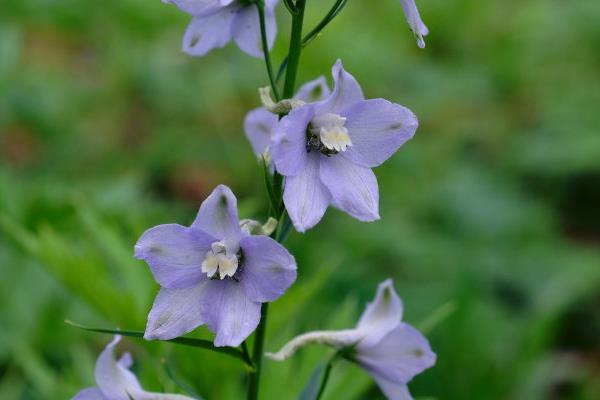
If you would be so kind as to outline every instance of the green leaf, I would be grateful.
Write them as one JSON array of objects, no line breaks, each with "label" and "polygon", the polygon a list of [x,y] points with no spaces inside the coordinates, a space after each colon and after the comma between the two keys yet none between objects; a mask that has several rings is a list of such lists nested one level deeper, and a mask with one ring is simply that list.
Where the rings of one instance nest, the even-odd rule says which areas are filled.
[{"label": "green leaf", "polygon": [[326,369],[326,364],[322,363],[315,368],[297,399],[298,400],[315,400],[318,398],[320,387],[324,377]]},{"label": "green leaf", "polygon": [[163,364],[166,373],[169,378],[180,388],[188,395],[198,400],[204,400],[191,386],[181,380],[165,360],[163,360]]}]

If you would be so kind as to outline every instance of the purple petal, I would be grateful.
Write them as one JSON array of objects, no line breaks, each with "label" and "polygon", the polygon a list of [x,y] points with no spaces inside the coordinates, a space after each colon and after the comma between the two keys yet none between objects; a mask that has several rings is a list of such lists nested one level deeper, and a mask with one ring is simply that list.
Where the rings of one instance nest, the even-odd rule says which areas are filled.
[{"label": "purple petal", "polygon": [[259,323],[260,317],[261,304],[250,300],[246,294],[243,287],[240,283],[228,279],[221,281],[211,281],[204,296],[202,307],[202,314],[206,317],[206,321],[209,329],[216,334],[214,341],[214,346],[230,346],[235,347],[239,345],[255,330]]},{"label": "purple petal", "polygon": [[338,60],[332,69],[332,73],[334,81],[334,89],[330,96],[319,104],[317,112],[319,114],[332,113],[340,113],[344,108],[348,107],[357,102],[364,100],[364,96],[361,87],[353,76],[344,70],[341,60]]},{"label": "purple petal", "polygon": [[406,384],[399,383],[388,380],[380,376],[375,375],[373,377],[380,389],[388,400],[414,400],[410,393]]},{"label": "purple petal", "polygon": [[367,346],[361,342],[357,346],[356,360],[371,374],[394,382],[406,384],[416,375],[435,364],[436,356],[432,351],[426,338],[417,330],[408,324],[400,323],[397,327],[385,336],[377,344]]},{"label": "purple petal", "polygon": [[274,163],[279,173],[286,176],[293,176],[301,173],[305,168],[308,158],[306,147],[307,141],[306,134],[306,130],[314,114],[314,109],[310,106],[306,105],[293,110],[279,122],[274,135],[271,147],[271,151]]},{"label": "purple petal", "polygon": [[87,388],[81,391],[74,396],[71,400],[106,400],[102,393],[99,389],[94,387],[95,388]]},{"label": "purple petal", "polygon": [[368,304],[358,323],[357,328],[368,332],[366,336],[361,342],[363,346],[370,346],[375,344],[379,341],[399,324],[402,318],[403,310],[402,302],[394,289],[392,280],[388,279],[379,285],[376,296],[373,302]]},{"label": "purple petal", "polygon": [[357,163],[369,167],[376,167],[383,163],[407,141],[413,137],[418,126],[418,121],[415,115],[408,108],[380,99],[373,99],[357,103],[345,110],[342,115],[347,118],[345,124],[353,145],[342,155]]},{"label": "purple petal", "polygon": [[148,340],[156,340],[154,339],[166,340],[181,336],[191,331],[206,322],[203,317],[201,304],[204,300],[207,289],[214,281],[206,280],[191,288],[175,289],[161,288],[155,299],[152,309],[149,314],[144,338]]},{"label": "purple petal", "polygon": [[122,337],[117,334],[112,341],[105,348],[97,360],[95,368],[95,379],[98,386],[105,398],[113,400],[129,400],[127,393],[131,390],[141,389],[139,382],[133,373],[121,365],[117,363],[114,353],[114,349]]},{"label": "purple petal", "polygon": [[[241,50],[252,56],[262,58],[263,54],[258,11],[255,5],[250,5],[240,9],[232,25],[232,35]],[[275,15],[272,8],[267,7],[265,10],[265,20],[268,48],[271,49],[275,38],[277,29]]]},{"label": "purple petal", "polygon": [[203,202],[196,218],[191,227],[202,229],[220,240],[225,239],[232,241],[238,241],[242,234],[239,224],[237,208],[237,200],[230,188],[224,185],[219,185],[213,191]]},{"label": "purple petal", "polygon": [[257,108],[248,113],[244,121],[244,127],[245,133],[252,146],[254,153],[259,156],[263,154],[268,148],[275,130],[279,121],[278,116],[268,111],[264,108]]},{"label": "purple petal", "polygon": [[401,0],[401,4],[406,17],[407,21],[417,40],[418,47],[423,48],[425,47],[425,43],[423,37],[429,33],[428,29],[421,19],[420,14],[417,8],[414,0]]},{"label": "purple petal", "polygon": [[314,151],[308,154],[308,160],[304,169],[298,175],[286,177],[283,200],[288,213],[297,231],[302,232],[315,226],[322,218],[331,200],[331,196],[328,190],[321,182],[319,172],[320,166],[319,162],[320,154]]},{"label": "purple petal", "polygon": [[193,56],[203,56],[213,49],[223,47],[232,39],[232,25],[238,9],[237,6],[230,6],[219,9],[213,13],[193,18],[188,26],[184,35],[182,49],[186,53]]},{"label": "purple petal", "polygon": [[135,246],[135,257],[144,261],[149,265],[155,279],[161,286],[169,288],[182,288],[192,286],[200,282],[205,276],[201,270],[201,265],[211,244],[217,240],[210,235],[199,229],[190,228],[175,224],[167,224],[153,227],[142,234]]},{"label": "purple petal", "polygon": [[243,252],[243,270],[240,280],[249,299],[256,302],[268,302],[276,300],[280,296],[292,285],[296,278],[296,263],[294,257],[280,244],[274,240],[266,236],[250,236],[243,238],[240,242],[240,246]]},{"label": "purple petal", "polygon": [[331,92],[327,84],[325,77],[321,76],[320,77],[312,81],[306,83],[299,88],[294,98],[305,102],[314,102],[322,100],[330,95]]},{"label": "purple petal", "polygon": [[133,390],[129,392],[132,399],[137,400],[194,400],[194,398],[182,395],[176,394],[160,393],[152,392],[148,392],[141,390]]},{"label": "purple petal", "polygon": [[212,13],[219,9],[232,3],[235,0],[163,0],[163,3],[172,4],[177,6],[181,10],[193,16],[201,16],[210,13]]},{"label": "purple petal", "polygon": [[373,221],[379,219],[378,205],[379,201],[378,186],[376,178],[370,168],[364,167],[353,163],[345,158],[338,155],[328,157],[321,157],[320,164],[320,176],[323,183],[331,193],[333,205],[349,214],[360,221]]}]

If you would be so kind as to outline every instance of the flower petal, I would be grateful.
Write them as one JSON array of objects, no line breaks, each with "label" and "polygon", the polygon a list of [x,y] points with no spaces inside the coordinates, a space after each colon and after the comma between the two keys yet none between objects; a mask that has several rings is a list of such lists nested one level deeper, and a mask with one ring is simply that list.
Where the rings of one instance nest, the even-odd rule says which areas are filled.
[{"label": "flower petal", "polygon": [[246,294],[250,300],[257,302],[268,302],[276,300],[280,296],[292,285],[296,278],[297,272],[297,267],[294,257],[279,243],[267,236],[249,236],[244,238],[240,242],[240,246],[243,252],[243,270],[240,278],[240,282],[244,288]]},{"label": "flower petal", "polygon": [[206,322],[203,314],[201,305],[203,301],[208,288],[214,281],[206,280],[196,285],[188,288],[180,289],[175,289],[161,288],[156,297],[152,308],[149,314],[144,338],[148,340],[166,340],[175,338],[183,335],[191,331]]},{"label": "flower petal", "polygon": [[320,155],[314,151],[308,154],[308,160],[304,169],[298,175],[286,177],[283,199],[288,213],[297,231],[304,232],[317,224],[323,216],[331,200],[331,196],[328,190],[321,182],[319,173],[320,165]]},{"label": "flower petal", "polygon": [[392,280],[388,279],[380,284],[378,287],[376,296],[373,302],[368,304],[358,323],[357,328],[368,332],[365,337],[360,343],[364,346],[370,346],[378,343],[381,339],[398,325],[402,319],[403,307],[401,300],[394,289]]},{"label": "flower petal", "polygon": [[221,8],[212,13],[205,15],[194,17],[188,26],[184,35],[183,40],[182,50],[186,53],[192,56],[203,56],[213,49],[223,47],[232,39],[231,28],[237,12],[237,6],[230,6]]},{"label": "flower petal", "polygon": [[364,99],[364,96],[361,87],[353,76],[344,70],[341,60],[338,59],[336,63],[332,68],[332,73],[334,81],[334,89],[330,96],[318,104],[317,114],[334,113],[339,113],[345,108]]},{"label": "flower petal", "polygon": [[94,388],[88,388],[84,389],[75,395],[71,400],[106,400],[106,399],[102,393],[98,388],[92,387]]},{"label": "flower petal", "polygon": [[149,392],[141,390],[133,390],[129,392],[132,399],[137,400],[194,400],[192,397],[176,394],[161,393]]},{"label": "flower petal", "polygon": [[163,3],[172,4],[176,6],[181,10],[193,16],[201,16],[206,14],[215,12],[216,10],[233,2],[235,0],[167,0],[163,0]]},{"label": "flower petal", "polygon": [[286,176],[292,176],[297,175],[304,170],[308,159],[306,148],[307,143],[306,132],[308,126],[314,114],[313,107],[306,105],[293,110],[279,122],[275,131],[271,147],[271,151],[274,163],[279,173]]},{"label": "flower petal", "polygon": [[326,80],[324,76],[320,76],[320,77],[314,80],[308,82],[301,86],[294,97],[294,99],[300,100],[306,102],[314,102],[322,100],[328,96],[329,96],[331,92],[327,84]]},{"label": "flower petal", "polygon": [[320,164],[320,176],[323,183],[331,193],[333,205],[349,214],[360,221],[373,221],[379,219],[379,201],[378,186],[376,178],[370,168],[364,167],[353,163],[345,158],[338,155],[328,157],[321,157]]},{"label": "flower petal", "polygon": [[241,344],[256,328],[260,321],[261,304],[250,300],[246,294],[243,287],[240,283],[228,279],[221,281],[211,281],[203,300],[201,313],[205,316],[207,324],[209,329],[216,334],[214,342],[214,346],[230,346],[235,347]]},{"label": "flower petal", "polygon": [[355,329],[348,329],[350,330],[328,331],[316,331],[305,333],[294,338],[286,344],[276,353],[266,353],[266,356],[277,361],[282,361],[292,356],[299,348],[312,344],[317,344],[326,345],[338,349],[349,347],[357,343],[363,338],[364,334],[362,331]]},{"label": "flower petal", "polygon": [[421,19],[420,14],[417,8],[414,0],[401,0],[401,4],[406,17],[407,21],[417,40],[418,47],[423,48],[425,47],[425,43],[423,37],[429,33],[428,29]]},{"label": "flower petal", "polygon": [[219,185],[213,191],[203,202],[196,218],[192,225],[193,228],[199,228],[207,232],[220,240],[225,239],[233,241],[238,241],[242,234],[239,223],[237,208],[237,200],[230,188],[224,185]]},{"label": "flower petal", "polygon": [[389,400],[414,400],[408,389],[408,386],[405,384],[394,382],[386,379],[380,376],[375,375],[373,377],[380,389],[387,398]]},{"label": "flower petal", "polygon": [[368,346],[361,342],[357,346],[356,360],[371,374],[394,382],[406,384],[416,375],[435,364],[436,356],[432,351],[426,338],[415,328],[405,323],[400,323],[398,326],[381,339],[378,343]]},{"label": "flower petal", "polygon": [[368,167],[375,167],[381,164],[397,151],[400,146],[413,137],[418,126],[418,121],[415,115],[407,108],[383,99],[373,99],[360,102],[344,110],[343,115],[346,119],[345,126],[353,143],[343,155],[356,163]]},{"label": "flower petal", "polygon": [[95,379],[98,386],[105,398],[113,400],[129,400],[127,393],[131,390],[137,389],[141,390],[141,386],[133,373],[116,361],[114,353],[114,349],[121,339],[121,335],[115,335],[114,339],[109,343],[100,355],[97,360],[95,368]]},{"label": "flower petal", "polygon": [[154,227],[144,232],[135,246],[135,257],[144,261],[149,265],[155,279],[161,286],[169,288],[180,288],[193,286],[201,281],[205,276],[201,270],[201,265],[210,246],[217,239],[199,229],[190,228],[175,224],[166,224]]},{"label": "flower petal", "polygon": [[[232,35],[241,50],[250,55],[255,57],[262,58],[263,54],[258,11],[255,5],[249,5],[240,9],[232,25]],[[265,25],[267,37],[268,48],[271,49],[275,39],[277,29],[275,16],[273,8],[265,7]]]},{"label": "flower petal", "polygon": [[262,156],[269,147],[273,134],[279,121],[278,116],[261,107],[250,111],[246,116],[244,122],[244,126],[245,134],[250,142],[255,155]]}]

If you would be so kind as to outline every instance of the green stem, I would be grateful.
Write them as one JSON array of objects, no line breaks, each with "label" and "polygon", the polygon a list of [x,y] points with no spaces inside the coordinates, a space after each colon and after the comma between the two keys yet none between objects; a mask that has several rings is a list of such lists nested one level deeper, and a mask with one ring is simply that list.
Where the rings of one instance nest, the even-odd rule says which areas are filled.
[{"label": "green stem", "polygon": [[297,0],[295,5],[296,13],[292,15],[292,25],[287,67],[287,72],[284,87],[283,98],[292,98],[295,91],[296,79],[302,48],[302,30],[306,0]]},{"label": "green stem", "polygon": [[263,303],[261,310],[261,318],[260,323],[256,331],[253,352],[253,363],[256,370],[250,374],[250,378],[247,399],[250,400],[257,400],[262,366],[264,339],[266,331],[267,316],[268,310],[268,303]]},{"label": "green stem", "polygon": [[260,27],[261,35],[261,42],[264,58],[269,79],[272,90],[274,96],[276,101],[280,101],[279,91],[278,91],[276,82],[274,77],[272,63],[271,61],[266,30],[264,7],[264,0],[256,0],[256,6],[258,10]]},{"label": "green stem", "polygon": [[329,379],[332,368],[334,363],[340,355],[340,353],[335,353],[330,359],[327,363],[323,375],[317,396],[316,396],[315,400],[320,400],[321,397],[324,392]]}]

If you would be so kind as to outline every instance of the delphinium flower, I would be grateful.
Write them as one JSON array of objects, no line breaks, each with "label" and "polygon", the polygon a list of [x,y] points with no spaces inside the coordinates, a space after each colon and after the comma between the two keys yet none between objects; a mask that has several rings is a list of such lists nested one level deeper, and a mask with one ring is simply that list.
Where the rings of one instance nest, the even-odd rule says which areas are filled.
[{"label": "delphinium flower", "polygon": [[114,353],[114,349],[121,339],[121,335],[116,335],[112,341],[107,345],[98,358],[95,367],[95,373],[96,387],[87,388],[78,393],[72,400],[128,400],[132,399],[139,400],[194,400],[190,397],[177,394],[169,394],[150,392],[144,391],[135,375],[129,369],[132,364],[132,359],[130,354],[126,353],[117,361]]},{"label": "delphinium flower", "polygon": [[[173,4],[193,17],[185,32],[182,45],[183,51],[192,56],[203,56],[213,49],[223,47],[232,40],[236,42],[240,49],[250,55],[257,57],[263,57],[258,11],[256,5],[248,0],[163,0],[163,2]],[[265,23],[268,46],[271,47],[274,41],[277,29],[274,10],[279,0],[264,0],[265,6]]]},{"label": "delphinium flower", "polygon": [[[148,264],[154,277],[161,286],[149,316],[145,334],[146,339],[169,339],[183,335],[201,325],[205,325],[216,334],[214,341],[215,346],[237,346],[255,330],[260,320],[261,303],[275,301],[296,280],[296,264],[292,255],[281,245],[267,236],[250,234],[247,229],[241,229],[238,218],[236,197],[228,187],[220,184],[201,205],[198,215],[190,227],[173,224],[159,225],[144,232],[135,246],[135,256]],[[244,227],[252,225],[244,221]]]},{"label": "delphinium flower", "polygon": [[411,30],[415,36],[417,43],[420,48],[425,48],[425,42],[423,37],[429,33],[427,26],[423,22],[421,18],[420,14],[414,0],[400,0],[403,9],[405,14],[406,18]]},{"label": "delphinium flower", "polygon": [[[263,107],[259,107],[249,112],[244,121],[244,130],[255,154],[269,162],[271,158],[269,148],[272,136],[279,121],[279,116]],[[293,98],[296,100],[307,103],[321,100],[330,94],[330,90],[326,82],[325,78],[322,76],[301,86]]]},{"label": "delphinium flower", "polygon": [[361,88],[353,76],[344,70],[339,59],[332,69],[335,86],[330,95],[322,101],[306,104],[294,109],[278,123],[271,144],[271,153],[276,170],[285,177],[284,203],[296,230],[303,232],[317,224],[330,204],[362,221],[371,221],[379,219],[379,197],[377,180],[371,169],[383,163],[403,144],[413,136],[418,125],[417,117],[407,108],[383,99],[365,99]]},{"label": "delphinium flower", "polygon": [[302,347],[312,343],[327,345],[340,351],[346,359],[356,363],[372,376],[384,394],[391,400],[405,400],[412,399],[408,390],[407,383],[415,376],[435,364],[436,356],[432,351],[426,338],[415,328],[401,321],[403,312],[403,304],[394,289],[392,280],[387,280],[379,285],[375,299],[366,308],[355,328],[337,331],[320,331],[305,333],[291,340],[278,353],[268,353],[267,356],[278,361],[284,361]]}]

